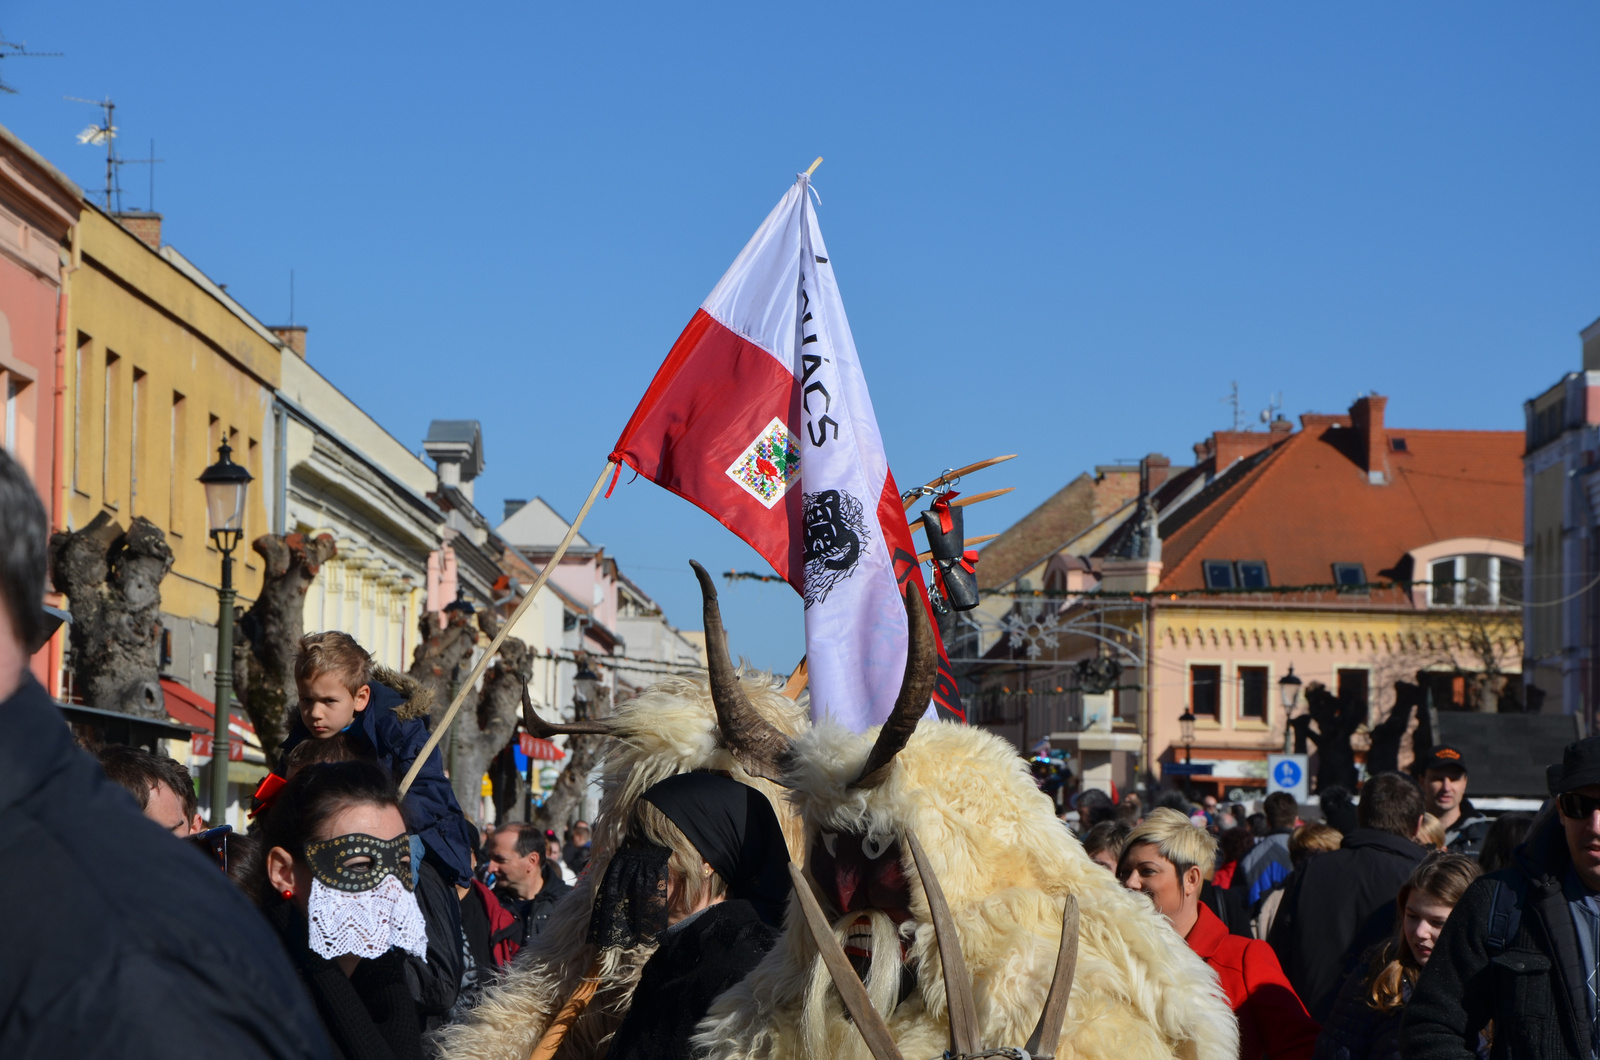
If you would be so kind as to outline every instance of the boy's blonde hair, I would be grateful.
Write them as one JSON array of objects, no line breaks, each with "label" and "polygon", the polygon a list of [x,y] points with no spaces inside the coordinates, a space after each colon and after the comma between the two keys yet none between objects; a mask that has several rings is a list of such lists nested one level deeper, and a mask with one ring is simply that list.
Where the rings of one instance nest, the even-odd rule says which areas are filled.
[{"label": "boy's blonde hair", "polygon": [[726,892],[726,883],[715,870],[708,876],[702,875],[703,856],[677,825],[658,807],[642,798],[635,805],[630,822],[629,835],[670,850],[669,870],[675,870],[683,880],[683,900],[686,907],[691,909],[698,905],[705,890],[709,889],[708,899],[716,899]]},{"label": "boy's blonde hair", "polygon": [[373,659],[350,635],[340,631],[325,631],[305,635],[301,638],[294,664],[294,678],[298,685],[306,685],[327,673],[338,674],[349,694],[354,695],[372,680]]},{"label": "boy's blonde hair", "polygon": [[1158,808],[1127,836],[1122,848],[1124,859],[1137,845],[1154,844],[1161,856],[1173,864],[1180,879],[1190,867],[1199,867],[1205,877],[1214,870],[1218,845],[1216,839],[1204,830],[1196,826],[1179,811],[1168,808]]}]

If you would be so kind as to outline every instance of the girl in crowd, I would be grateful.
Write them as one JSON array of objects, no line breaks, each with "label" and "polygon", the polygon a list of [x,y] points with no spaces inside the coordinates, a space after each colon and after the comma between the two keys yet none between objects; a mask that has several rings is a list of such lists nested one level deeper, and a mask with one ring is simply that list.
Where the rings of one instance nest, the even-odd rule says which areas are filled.
[{"label": "girl in crowd", "polygon": [[1315,1060],[1401,1060],[1400,1032],[1402,1015],[1423,968],[1428,961],[1442,927],[1469,884],[1481,874],[1476,860],[1461,854],[1434,853],[1420,863],[1398,893],[1396,902],[1399,912],[1394,935],[1378,949],[1370,964],[1348,977],[1316,1047]]},{"label": "girl in crowd", "polygon": [[336,1056],[352,1060],[422,1060],[422,1023],[405,976],[405,954],[424,955],[426,944],[424,921],[413,892],[413,849],[389,774],[372,762],[351,761],[307,766],[288,780],[262,822],[262,844],[266,851],[254,892],[258,903],[276,930],[314,1003]]},{"label": "girl in crowd", "polygon": [[[660,943],[642,969],[631,1007],[612,1041],[607,1060],[685,1060],[692,1056],[688,1038],[716,998],[745,977],[777,941],[789,892],[788,850],[775,814],[765,794],[720,774],[693,772],[669,777],[644,792],[630,820],[627,844],[611,862],[597,898],[590,928],[590,941],[612,943],[618,934],[655,936]],[[645,915],[653,897],[656,910]]]},{"label": "girl in crowd", "polygon": [[1240,1024],[1240,1060],[1305,1060],[1310,1057],[1319,1030],[1288,982],[1272,949],[1263,941],[1230,934],[1221,920],[1199,900],[1205,869],[1216,861],[1217,841],[1177,811],[1159,808],[1127,837],[1117,873],[1128,888],[1146,894],[1191,946],[1216,972]]},{"label": "girl in crowd", "polygon": [[1115,874],[1125,840],[1131,829],[1127,825],[1119,821],[1105,821],[1091,827],[1083,836],[1082,845],[1092,861]]}]

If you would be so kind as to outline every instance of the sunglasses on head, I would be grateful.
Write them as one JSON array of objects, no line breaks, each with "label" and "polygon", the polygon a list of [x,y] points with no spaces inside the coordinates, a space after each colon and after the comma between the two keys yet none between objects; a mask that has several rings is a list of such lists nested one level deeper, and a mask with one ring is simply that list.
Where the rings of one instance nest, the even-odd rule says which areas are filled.
[{"label": "sunglasses on head", "polygon": [[1600,797],[1586,796],[1576,792],[1567,792],[1556,797],[1557,805],[1562,815],[1570,819],[1587,820],[1600,809]]}]

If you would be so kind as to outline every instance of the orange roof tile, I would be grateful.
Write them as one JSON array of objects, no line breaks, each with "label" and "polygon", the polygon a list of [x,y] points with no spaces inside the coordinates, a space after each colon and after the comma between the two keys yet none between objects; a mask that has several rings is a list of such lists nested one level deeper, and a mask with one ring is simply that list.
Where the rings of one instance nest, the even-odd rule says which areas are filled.
[{"label": "orange roof tile", "polygon": [[[1235,483],[1219,480],[1221,496],[1205,492],[1162,521],[1176,529],[1163,528],[1163,575],[1159,590],[1204,589],[1203,560],[1265,560],[1273,586],[1331,584],[1334,562],[1362,563],[1369,581],[1415,576],[1398,568],[1409,550],[1452,537],[1488,537],[1521,542],[1523,534],[1522,432],[1510,431],[1446,431],[1387,428],[1384,432],[1389,481],[1380,485],[1369,482],[1355,432],[1347,417],[1307,417],[1307,429],[1294,434],[1253,467],[1241,468]],[[1393,451],[1394,438],[1404,438],[1406,451]]]}]

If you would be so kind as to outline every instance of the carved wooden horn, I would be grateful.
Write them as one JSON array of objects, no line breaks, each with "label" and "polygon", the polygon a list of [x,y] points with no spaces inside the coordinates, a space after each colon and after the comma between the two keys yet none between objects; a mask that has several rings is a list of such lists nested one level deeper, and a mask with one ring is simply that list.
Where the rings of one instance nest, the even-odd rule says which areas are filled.
[{"label": "carved wooden horn", "polygon": [[784,765],[792,750],[791,740],[757,712],[744,692],[730,659],[715,586],[711,576],[700,564],[691,560],[691,565],[700,584],[704,603],[704,628],[711,693],[724,743],[742,768],[749,774],[782,783]]},{"label": "carved wooden horn", "polygon": [[[1041,1060],[1054,1060],[1064,1022],[1078,954],[1079,920],[1078,902],[1074,896],[1068,895],[1065,900],[1062,935],[1053,980],[1039,1021],[1026,1047],[1028,1054]],[[1049,1053],[1040,1052],[1047,1045],[1051,1046]]]},{"label": "carved wooden horn", "polygon": [[922,846],[913,829],[908,825],[904,833],[910,847],[929,907],[941,961],[952,1047],[951,1053],[958,1056],[980,1053],[982,1047],[978,1026],[972,980],[967,970],[959,939],[948,904]]},{"label": "carved wooden horn", "polygon": [[547,739],[555,735],[613,735],[613,729],[609,722],[601,720],[576,721],[571,723],[554,724],[546,721],[536,713],[525,686],[522,693],[522,713],[524,726],[529,733],[538,738]]},{"label": "carved wooden horn", "polygon": [[921,718],[925,714],[938,679],[938,650],[926,608],[915,585],[908,583],[905,596],[908,625],[908,652],[902,686],[891,714],[882,727],[859,777],[851,784],[851,788],[872,788],[883,782],[895,756],[906,744]]}]

